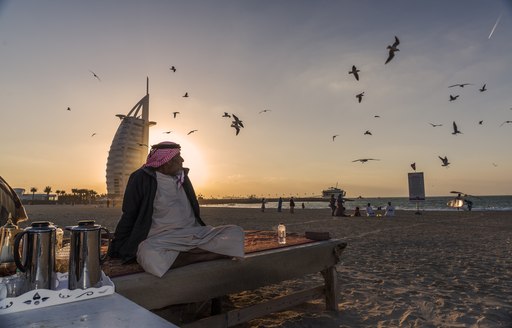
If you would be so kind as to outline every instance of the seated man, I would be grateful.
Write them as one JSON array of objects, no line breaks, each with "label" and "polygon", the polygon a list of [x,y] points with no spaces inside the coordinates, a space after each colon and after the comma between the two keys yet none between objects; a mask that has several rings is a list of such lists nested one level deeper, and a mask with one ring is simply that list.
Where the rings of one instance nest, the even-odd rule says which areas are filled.
[{"label": "seated man", "polygon": [[[186,168],[182,167],[183,159],[180,153],[180,146],[172,142],[162,142],[152,147],[145,164],[131,175],[128,181],[123,201],[121,218],[116,228],[109,252],[110,257],[121,257],[126,264],[135,260],[149,273],[161,278],[172,266],[183,265],[201,260],[226,257],[244,257],[244,231],[240,226],[226,225],[215,227],[205,225],[200,216],[199,205]],[[192,259],[184,259],[184,255],[189,255]]]},{"label": "seated man", "polygon": [[0,175],[0,225],[3,226],[7,221],[9,217],[12,219],[12,223],[16,224],[19,222],[27,220],[27,215],[25,209],[22,204],[18,196],[15,192],[4,179]]},{"label": "seated man", "polygon": [[366,215],[369,217],[374,217],[375,215],[375,213],[370,203],[368,203],[366,209]]},{"label": "seated man", "polygon": [[388,202],[388,205],[386,207],[384,216],[388,217],[396,215],[395,214],[395,210],[394,206],[392,206],[391,202]]}]

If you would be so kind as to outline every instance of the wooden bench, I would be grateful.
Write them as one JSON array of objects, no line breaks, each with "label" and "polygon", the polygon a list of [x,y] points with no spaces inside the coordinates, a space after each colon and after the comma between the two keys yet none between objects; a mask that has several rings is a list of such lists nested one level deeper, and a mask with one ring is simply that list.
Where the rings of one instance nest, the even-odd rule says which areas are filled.
[{"label": "wooden bench", "polygon": [[186,325],[186,327],[230,327],[270,313],[275,312],[324,296],[327,310],[338,312],[339,296],[335,266],[339,261],[346,244],[339,239],[331,239],[250,253],[242,260],[223,259],[197,263],[169,270],[162,278],[143,272],[115,277],[110,277],[115,285],[116,292],[149,310],[156,310],[173,305],[200,302],[226,295],[254,289],[292,279],[300,278],[307,274],[322,272],[324,283],[317,286],[277,298],[242,309],[238,309],[205,318]]}]

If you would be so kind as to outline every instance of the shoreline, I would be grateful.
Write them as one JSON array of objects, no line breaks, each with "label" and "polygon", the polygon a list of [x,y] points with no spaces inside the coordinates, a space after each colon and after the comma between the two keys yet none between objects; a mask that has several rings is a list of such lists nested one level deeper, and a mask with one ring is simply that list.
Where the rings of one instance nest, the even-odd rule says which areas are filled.
[{"label": "shoreline", "polygon": [[[392,327],[404,326],[439,327],[506,327],[512,325],[512,238],[512,211],[429,211],[417,216],[411,211],[397,211],[395,217],[332,217],[329,209],[296,209],[294,214],[268,209],[264,212],[259,209],[212,207],[201,207],[202,219],[210,225],[237,224],[247,230],[274,230],[281,221],[285,224],[288,232],[301,234],[307,231],[329,232],[332,238],[337,238],[349,243],[336,267],[340,292],[339,315],[324,311],[324,301],[320,299],[290,309],[253,320],[239,327]],[[79,205],[71,206],[59,206],[33,205],[26,208],[31,221],[52,218],[56,225],[76,225],[77,219],[95,219],[97,223],[114,230],[122,209]],[[289,289],[299,289],[305,284],[313,284],[323,278],[319,275],[310,275],[305,278],[251,291],[228,296],[229,307],[245,306],[259,300],[271,298]]]}]

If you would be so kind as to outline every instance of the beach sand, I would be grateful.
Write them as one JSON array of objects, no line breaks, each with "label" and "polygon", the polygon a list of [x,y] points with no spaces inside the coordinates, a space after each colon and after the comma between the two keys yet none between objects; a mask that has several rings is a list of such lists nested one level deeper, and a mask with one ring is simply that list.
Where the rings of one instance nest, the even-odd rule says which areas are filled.
[{"label": "beach sand", "polygon": [[[334,218],[330,216],[330,210],[296,209],[294,214],[269,208],[263,214],[260,209],[216,208],[202,207],[202,217],[205,222],[212,225],[237,224],[246,229],[273,230],[280,221],[285,224],[288,232],[328,231],[333,238],[339,238],[348,243],[337,268],[340,291],[340,314],[325,312],[325,303],[321,299],[298,306],[292,309],[253,320],[238,327],[465,327],[512,327],[512,212],[469,212],[465,211],[427,212],[417,215],[410,211],[397,211],[396,217],[340,217]],[[88,206],[31,205],[26,208],[31,221],[49,220],[60,226],[75,225],[79,219],[92,219],[113,231],[120,215],[120,209]],[[231,307],[245,306],[266,299],[278,296],[289,290],[296,290],[323,281],[319,274],[269,287],[228,296],[227,301]]]}]

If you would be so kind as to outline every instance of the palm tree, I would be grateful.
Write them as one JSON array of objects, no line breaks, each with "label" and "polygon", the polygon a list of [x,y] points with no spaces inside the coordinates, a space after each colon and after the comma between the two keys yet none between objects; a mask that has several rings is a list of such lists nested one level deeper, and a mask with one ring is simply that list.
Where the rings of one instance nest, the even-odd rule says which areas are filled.
[{"label": "palm tree", "polygon": [[46,186],[44,190],[44,191],[47,195],[47,200],[49,200],[49,194],[51,193],[52,189],[52,187],[50,186]]},{"label": "palm tree", "polygon": [[32,200],[34,200],[35,196],[35,192],[36,192],[39,190],[35,187],[31,187],[30,191],[31,191],[33,195]]}]

